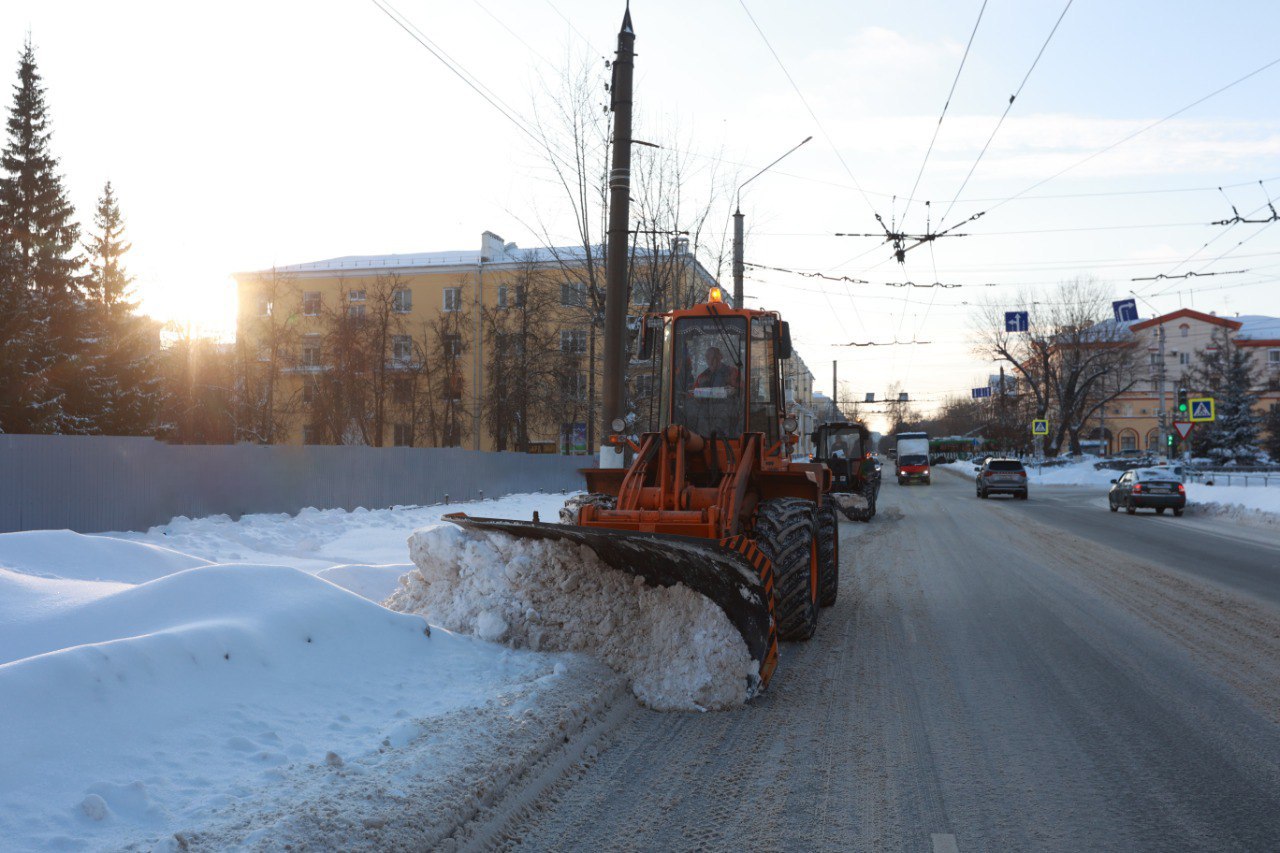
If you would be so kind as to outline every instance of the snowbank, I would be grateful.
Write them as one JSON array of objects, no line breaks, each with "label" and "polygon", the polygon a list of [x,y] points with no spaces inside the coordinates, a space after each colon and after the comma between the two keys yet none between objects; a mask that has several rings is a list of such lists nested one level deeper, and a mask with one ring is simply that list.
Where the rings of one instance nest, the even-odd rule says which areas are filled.
[{"label": "snowbank", "polygon": [[[408,568],[405,540],[412,530],[437,520],[457,505],[373,511],[307,510],[294,517],[279,515],[177,520],[148,532],[87,536],[59,530],[0,534],[0,847],[4,849],[174,849],[191,844],[216,849],[294,844],[299,849],[339,845],[348,849],[428,849],[463,822],[500,786],[569,738],[622,689],[621,679],[586,657],[518,651],[438,629],[427,634],[423,619],[379,606]],[[524,495],[485,503],[484,515],[555,513],[560,495]]]},{"label": "snowbank", "polygon": [[0,567],[39,577],[79,580],[105,580],[128,583],[141,583],[196,566],[207,565],[212,562],[153,543],[124,541],[109,535],[85,535],[66,530],[43,530],[0,534]]},{"label": "snowbank", "polygon": [[740,706],[747,698],[748,681],[757,671],[743,639],[718,606],[687,587],[647,587],[642,579],[604,566],[588,548],[562,542],[525,540],[494,534],[473,533],[449,524],[417,531],[410,539],[410,556],[417,568],[402,579],[402,587],[386,603],[395,610],[422,614],[432,623],[520,648],[550,651],[589,651],[627,677],[638,700],[656,710],[719,710]]},{"label": "snowbank", "polygon": [[0,667],[0,836],[20,849],[47,846],[116,847],[141,836],[166,836],[209,818],[218,809],[244,797],[269,802],[282,765],[360,760],[376,752],[385,739],[403,742],[414,731],[411,721],[485,703],[505,688],[550,674],[556,663],[545,656],[513,653],[445,632],[428,633],[422,618],[390,611],[295,569],[273,566],[215,565],[193,569],[69,606],[28,622],[18,654],[31,653]]}]

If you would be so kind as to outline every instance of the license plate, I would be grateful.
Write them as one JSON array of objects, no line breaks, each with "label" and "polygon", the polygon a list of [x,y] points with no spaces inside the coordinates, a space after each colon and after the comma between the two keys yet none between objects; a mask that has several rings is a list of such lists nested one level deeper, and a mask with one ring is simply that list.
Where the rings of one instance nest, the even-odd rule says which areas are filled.
[{"label": "license plate", "polygon": [[1170,490],[1166,487],[1158,486],[1148,487],[1148,491],[1155,493],[1168,493]]}]

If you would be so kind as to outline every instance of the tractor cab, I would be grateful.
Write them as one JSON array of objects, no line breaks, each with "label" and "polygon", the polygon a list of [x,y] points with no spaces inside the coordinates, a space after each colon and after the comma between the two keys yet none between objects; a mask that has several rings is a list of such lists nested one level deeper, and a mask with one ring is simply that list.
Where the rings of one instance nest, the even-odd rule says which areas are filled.
[{"label": "tractor cab", "polygon": [[871,454],[871,433],[863,422],[842,422],[823,423],[811,436],[815,448],[810,460],[824,464],[831,470],[831,498],[846,516],[852,520],[869,521],[874,515],[880,480],[879,470]]}]

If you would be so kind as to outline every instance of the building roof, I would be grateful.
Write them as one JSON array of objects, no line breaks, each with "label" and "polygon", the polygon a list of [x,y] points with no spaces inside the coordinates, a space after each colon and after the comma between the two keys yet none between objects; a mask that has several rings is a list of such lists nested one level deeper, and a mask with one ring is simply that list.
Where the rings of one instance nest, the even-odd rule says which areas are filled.
[{"label": "building roof", "polygon": [[1280,346],[1280,318],[1261,315],[1243,315],[1235,318],[1242,324],[1235,337],[1236,341],[1243,345],[1260,346]]},{"label": "building roof", "polygon": [[582,247],[564,247],[520,249],[513,243],[505,245],[499,252],[485,253],[479,250],[463,250],[401,254],[363,255],[351,255],[278,267],[276,271],[284,273],[317,272],[349,270],[387,269],[408,270],[447,266],[475,266],[481,263],[520,263],[530,261],[541,263],[562,260],[580,260],[587,255]]},{"label": "building roof", "polygon": [[1157,325],[1169,323],[1182,318],[1192,319],[1224,327],[1233,331],[1238,331],[1242,325],[1239,321],[1201,312],[1187,307],[1176,311],[1153,318],[1136,322],[1130,325],[1130,331],[1140,331]]}]

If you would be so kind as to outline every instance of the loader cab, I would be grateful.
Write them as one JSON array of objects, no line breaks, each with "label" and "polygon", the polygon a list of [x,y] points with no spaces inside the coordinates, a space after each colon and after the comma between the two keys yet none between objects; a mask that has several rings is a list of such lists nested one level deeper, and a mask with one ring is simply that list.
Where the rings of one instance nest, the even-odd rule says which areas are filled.
[{"label": "loader cab", "polygon": [[780,359],[790,356],[785,326],[774,313],[733,310],[714,300],[702,306],[646,320],[645,337],[655,338],[661,332],[661,347],[653,339],[647,354],[661,359],[656,369],[662,377],[661,404],[658,428],[677,423],[704,437],[739,439],[746,432],[763,432],[766,446],[771,446],[781,438]]}]

